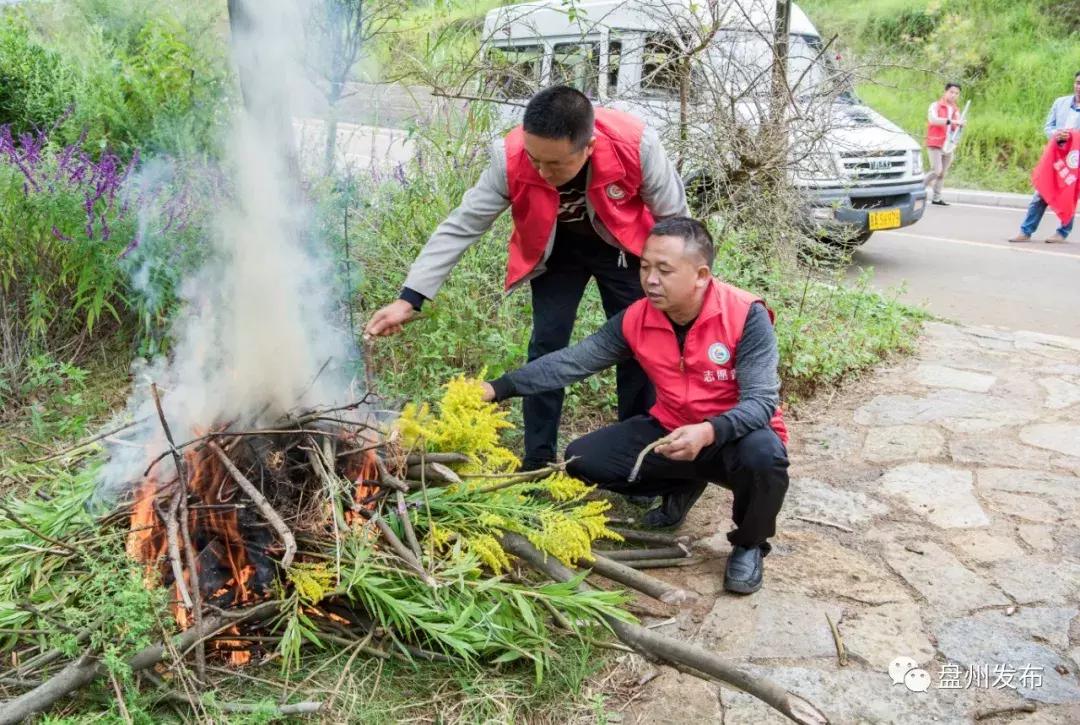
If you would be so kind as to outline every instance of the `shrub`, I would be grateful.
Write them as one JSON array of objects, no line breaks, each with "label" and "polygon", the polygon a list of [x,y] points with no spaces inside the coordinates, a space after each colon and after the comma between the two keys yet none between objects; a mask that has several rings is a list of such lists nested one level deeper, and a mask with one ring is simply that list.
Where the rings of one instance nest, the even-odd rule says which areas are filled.
[{"label": "shrub", "polygon": [[[161,183],[145,183],[145,177],[127,187],[138,158],[126,163],[108,150],[94,160],[79,143],[55,148],[43,132],[13,135],[9,126],[0,127],[0,260],[0,369],[0,402],[19,402],[33,390],[33,360],[44,356],[67,362],[91,339],[117,330],[121,321],[139,317],[147,334],[157,331],[168,313],[172,290],[182,269],[183,252],[198,238],[198,230],[190,223],[193,215],[190,194]],[[173,249],[154,248],[154,263],[142,242],[167,236]],[[137,270],[134,287],[126,274]]]},{"label": "shrub", "polygon": [[17,133],[24,133],[60,117],[73,102],[76,94],[76,79],[72,70],[57,53],[44,47],[33,40],[26,24],[16,15],[0,14],[0,123],[6,123]]}]

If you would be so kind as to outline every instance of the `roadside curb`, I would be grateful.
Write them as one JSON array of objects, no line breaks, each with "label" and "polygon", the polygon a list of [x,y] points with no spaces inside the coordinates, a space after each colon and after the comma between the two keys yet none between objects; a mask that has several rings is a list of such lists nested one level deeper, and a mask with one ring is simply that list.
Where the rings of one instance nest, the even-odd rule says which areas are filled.
[{"label": "roadside curb", "polygon": [[1031,201],[1031,194],[1022,194],[1003,192],[984,191],[946,188],[942,194],[945,201],[952,203],[974,204],[997,207],[1019,209],[1026,209]]}]

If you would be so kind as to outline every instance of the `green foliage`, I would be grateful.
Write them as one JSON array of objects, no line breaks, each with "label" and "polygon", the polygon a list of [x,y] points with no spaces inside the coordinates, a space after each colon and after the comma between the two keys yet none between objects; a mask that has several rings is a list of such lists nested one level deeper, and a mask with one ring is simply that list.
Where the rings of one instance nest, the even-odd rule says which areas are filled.
[{"label": "green foliage", "polygon": [[26,21],[14,13],[0,13],[0,124],[8,123],[20,134],[60,118],[75,97],[76,78],[72,69],[57,52],[44,47],[35,40]]},{"label": "green foliage", "polygon": [[191,3],[173,3],[162,0],[124,0],[115,3],[96,0],[63,0],[53,3],[35,3],[0,14],[0,124],[13,123],[18,131],[48,127],[68,109],[72,110],[58,132],[58,140],[69,144],[85,133],[88,145],[97,151],[108,148],[128,156],[138,149],[143,151],[205,153],[216,148],[221,124],[227,114],[229,85],[225,43],[219,30],[225,4],[201,0]]},{"label": "green foliage", "polygon": [[863,99],[921,141],[925,134],[926,107],[939,96],[946,80],[963,84],[962,100],[972,100],[968,124],[950,174],[951,184],[1021,192],[1030,191],[1029,176],[1046,143],[1041,129],[1054,98],[1072,93],[1072,76],[1080,67],[1080,48],[1076,34],[1080,24],[1074,6],[1049,0],[866,0],[807,0],[802,5],[825,37],[839,33],[839,48],[857,64],[881,64],[874,83],[865,83],[857,89]]}]

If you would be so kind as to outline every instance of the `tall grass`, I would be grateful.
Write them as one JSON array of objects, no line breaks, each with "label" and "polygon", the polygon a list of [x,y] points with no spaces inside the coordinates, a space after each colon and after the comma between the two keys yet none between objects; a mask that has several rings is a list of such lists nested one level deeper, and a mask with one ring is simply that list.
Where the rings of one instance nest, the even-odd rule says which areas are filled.
[{"label": "tall grass", "polygon": [[1071,94],[1073,77],[1080,68],[1080,19],[1073,4],[1040,0],[806,0],[800,3],[825,37],[838,33],[841,52],[855,55],[854,63],[879,64],[876,83],[864,83],[857,88],[861,98],[920,140],[924,139],[926,108],[940,95],[945,80],[964,84],[962,100],[972,99],[969,121],[948,182],[971,187],[1024,192],[1030,189],[1029,177],[1046,141],[1041,129],[1054,98]]}]

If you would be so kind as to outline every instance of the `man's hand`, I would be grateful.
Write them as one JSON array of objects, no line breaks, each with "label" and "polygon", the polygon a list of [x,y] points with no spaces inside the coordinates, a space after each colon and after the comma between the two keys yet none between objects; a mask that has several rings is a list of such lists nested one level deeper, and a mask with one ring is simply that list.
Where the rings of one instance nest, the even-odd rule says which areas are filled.
[{"label": "man's hand", "polygon": [[1060,129],[1054,132],[1054,140],[1060,143],[1068,140],[1070,134],[1069,130],[1065,129]]},{"label": "man's hand", "polygon": [[386,336],[396,334],[402,331],[404,324],[415,317],[416,312],[410,303],[404,300],[398,299],[380,309],[374,314],[365,327],[364,334],[365,339],[377,336]]},{"label": "man's hand", "polygon": [[482,382],[481,384],[483,392],[482,393],[482,398],[483,402],[493,402],[495,399],[495,391],[492,385],[487,382]]},{"label": "man's hand", "polygon": [[712,424],[707,422],[679,427],[666,436],[668,442],[656,448],[654,452],[673,460],[682,460],[691,461],[695,459],[703,448],[715,442],[715,431]]}]

